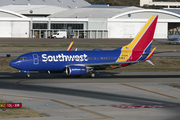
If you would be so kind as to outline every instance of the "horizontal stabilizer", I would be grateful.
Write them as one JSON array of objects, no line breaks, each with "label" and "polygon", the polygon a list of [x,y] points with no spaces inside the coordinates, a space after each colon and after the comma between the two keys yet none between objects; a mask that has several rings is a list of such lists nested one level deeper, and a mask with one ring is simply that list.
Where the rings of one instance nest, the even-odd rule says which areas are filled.
[{"label": "horizontal stabilizer", "polygon": [[151,65],[155,66],[150,60],[146,60],[146,62],[150,63]]},{"label": "horizontal stabilizer", "polygon": [[150,60],[153,55],[155,51],[156,47],[155,47],[148,56],[145,60],[145,61]]}]

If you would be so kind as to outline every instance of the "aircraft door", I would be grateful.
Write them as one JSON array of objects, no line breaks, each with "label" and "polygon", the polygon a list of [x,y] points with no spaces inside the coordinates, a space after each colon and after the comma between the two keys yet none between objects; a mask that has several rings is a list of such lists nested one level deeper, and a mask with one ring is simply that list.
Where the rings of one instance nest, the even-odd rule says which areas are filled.
[{"label": "aircraft door", "polygon": [[34,65],[38,65],[39,63],[39,58],[37,54],[33,54],[33,63]]}]

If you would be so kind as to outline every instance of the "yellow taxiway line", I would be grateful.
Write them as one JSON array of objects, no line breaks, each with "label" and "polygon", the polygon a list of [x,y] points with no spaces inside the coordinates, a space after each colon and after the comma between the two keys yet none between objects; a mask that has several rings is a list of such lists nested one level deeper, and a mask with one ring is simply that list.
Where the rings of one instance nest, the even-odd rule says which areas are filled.
[{"label": "yellow taxiway line", "polygon": [[148,92],[156,94],[167,97],[175,99],[179,99],[179,98],[168,95],[156,92],[149,90],[148,90],[141,88],[130,85],[122,83],[119,84],[126,86],[137,89]]}]

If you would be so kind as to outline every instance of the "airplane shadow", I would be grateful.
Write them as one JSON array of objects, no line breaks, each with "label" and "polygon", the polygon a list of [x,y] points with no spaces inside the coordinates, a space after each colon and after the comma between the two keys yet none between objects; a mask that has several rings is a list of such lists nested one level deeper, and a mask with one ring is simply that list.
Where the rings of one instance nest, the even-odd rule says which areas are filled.
[{"label": "airplane shadow", "polygon": [[[31,77],[29,78],[26,77],[26,74],[22,73],[0,73],[0,79],[12,79],[10,80],[15,79],[57,79],[61,78],[66,79],[93,79],[95,78],[89,78],[89,76],[88,75],[78,76],[69,76],[64,73],[54,73],[50,74],[44,73],[31,73]],[[165,75],[167,74],[161,75],[145,75],[143,74],[145,73],[141,72],[142,73],[141,75],[137,74],[136,76],[136,74],[130,75],[132,74],[125,75],[121,75],[121,73],[117,72],[103,72],[99,73],[96,73],[95,79],[96,77],[96,79],[101,78],[109,78],[107,79],[112,78],[180,78],[180,73],[175,75]]]},{"label": "airplane shadow", "polygon": [[0,82],[0,88],[3,89],[17,90],[26,91],[37,92],[50,93],[55,94],[68,95],[72,96],[81,97],[97,99],[102,100],[106,100],[118,102],[124,102],[128,104],[143,105],[161,104],[171,104],[176,105],[180,103],[166,101],[164,100],[158,100],[155,98],[147,98],[139,97],[124,95],[110,93],[100,92],[85,90],[75,89],[69,88],[53,87],[49,86],[33,85],[29,85],[19,84],[4,82]]}]

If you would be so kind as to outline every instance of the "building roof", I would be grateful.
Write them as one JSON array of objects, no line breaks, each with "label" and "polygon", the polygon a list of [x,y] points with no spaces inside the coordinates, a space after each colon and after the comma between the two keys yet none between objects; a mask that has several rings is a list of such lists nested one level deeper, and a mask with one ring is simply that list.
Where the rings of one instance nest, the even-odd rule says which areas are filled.
[{"label": "building roof", "polygon": [[129,11],[137,10],[141,10],[142,8],[135,7],[119,6],[97,6],[91,5],[93,6],[89,6],[81,8],[73,9],[73,10],[71,9],[61,12],[56,13],[48,17],[53,18],[110,18],[119,14],[122,13]]},{"label": "building roof", "polygon": [[0,21],[7,21],[8,20],[13,21],[11,20],[16,21],[29,21],[31,20],[27,17],[17,13],[11,11],[0,9]]},{"label": "building roof", "polygon": [[40,15],[44,14],[49,15],[56,13],[58,12],[56,11],[61,11],[68,10],[68,8],[61,7],[49,5],[6,5],[8,6],[4,6],[0,7],[2,9],[12,11],[20,14],[24,14],[28,15],[26,14],[32,14],[30,15],[37,14],[35,15],[42,14]]},{"label": "building roof", "polygon": [[165,11],[172,12],[180,15],[180,9],[176,9],[178,8],[174,9],[162,9]]},{"label": "building roof", "polygon": [[72,8],[77,8],[90,5],[89,3],[84,0],[1,0],[0,5],[0,6],[15,5],[29,5],[27,4],[34,5],[52,5],[61,7]]}]

